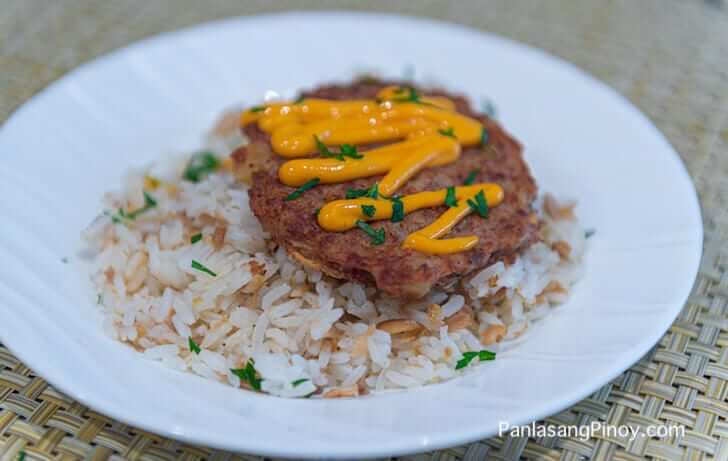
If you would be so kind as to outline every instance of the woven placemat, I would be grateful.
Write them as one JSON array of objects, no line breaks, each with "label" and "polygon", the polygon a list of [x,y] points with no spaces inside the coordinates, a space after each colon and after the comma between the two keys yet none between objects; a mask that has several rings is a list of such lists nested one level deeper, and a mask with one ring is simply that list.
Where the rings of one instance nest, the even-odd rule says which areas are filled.
[{"label": "woven placemat", "polygon": [[[560,1],[539,2],[510,0],[441,2],[434,1],[344,2],[249,1],[221,0],[90,1],[60,0],[1,0],[0,5],[0,120],[48,83],[88,59],[148,35],[219,17],[293,9],[326,8],[376,9],[450,20],[508,36],[544,49],[575,63],[621,92],[644,111],[678,149],[696,184],[702,203],[706,233],[705,249],[700,272],[689,301],[672,327],[653,350],[629,370],[580,403],[545,420],[546,424],[584,425],[593,421],[641,427],[671,423],[685,425],[685,434],[666,438],[595,436],[583,440],[576,437],[501,437],[437,452],[399,458],[406,460],[538,459],[543,460],[728,459],[728,12],[722,0]],[[0,460],[31,459],[129,459],[134,460],[261,459],[253,456],[237,455],[187,445],[116,422],[57,392],[0,345]]]}]

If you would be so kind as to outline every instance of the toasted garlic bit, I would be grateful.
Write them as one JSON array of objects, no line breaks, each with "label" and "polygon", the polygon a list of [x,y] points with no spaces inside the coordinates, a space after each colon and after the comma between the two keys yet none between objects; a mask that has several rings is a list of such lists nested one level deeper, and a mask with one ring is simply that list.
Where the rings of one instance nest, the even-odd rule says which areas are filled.
[{"label": "toasted garlic bit", "polygon": [[489,325],[487,328],[480,332],[480,336],[481,342],[485,345],[494,344],[492,343],[500,342],[505,336],[507,332],[507,327],[504,325],[497,325]]},{"label": "toasted garlic bit", "polygon": [[446,320],[446,323],[448,327],[448,331],[454,331],[467,328],[474,324],[473,317],[473,312],[469,306],[463,306],[460,310]]},{"label": "toasted garlic bit", "polygon": [[159,187],[161,183],[160,180],[152,176],[146,175],[145,175],[143,179],[143,186],[144,190],[150,191],[154,191],[155,190]]},{"label": "toasted garlic bit", "polygon": [[250,264],[250,269],[252,274],[257,275],[264,275],[265,273],[265,266],[262,264],[256,261],[251,261]]},{"label": "toasted garlic bit", "polygon": [[443,311],[440,305],[434,303],[427,307],[427,315],[431,323],[436,324],[434,325],[439,325],[443,316]]},{"label": "toasted garlic bit", "polygon": [[248,283],[248,284],[243,287],[241,291],[244,293],[254,293],[258,291],[265,283],[265,278],[261,275],[258,274],[253,276],[253,277]]},{"label": "toasted garlic bit", "polygon": [[366,357],[368,353],[368,338],[373,334],[376,329],[374,325],[370,325],[366,333],[356,337],[354,340],[351,351],[351,357]]},{"label": "toasted garlic bit", "polygon": [[217,226],[214,231],[212,235],[212,243],[216,250],[220,250],[224,243],[225,237],[227,230],[227,226]]},{"label": "toasted garlic bit", "polygon": [[323,398],[334,398],[355,397],[359,395],[359,389],[357,385],[352,386],[343,388],[338,388],[332,389],[328,391],[323,394]]},{"label": "toasted garlic bit", "polygon": [[394,319],[381,322],[377,325],[377,329],[384,331],[392,335],[411,332],[421,330],[422,326],[413,320],[403,319]]},{"label": "toasted garlic bit", "polygon": [[421,331],[418,330],[395,335],[392,339],[392,343],[393,347],[400,347],[404,345],[412,342],[419,338]]},{"label": "toasted garlic bit", "polygon": [[231,157],[225,157],[221,162],[221,168],[226,171],[233,172],[235,167],[235,164]]},{"label": "toasted garlic bit", "polygon": [[312,270],[318,271],[323,273],[333,278],[340,279],[344,278],[344,275],[340,272],[334,270],[324,266],[320,263],[312,260],[304,256],[297,251],[289,248],[288,250],[289,256],[306,268]]},{"label": "toasted garlic bit", "polygon": [[549,194],[544,195],[543,205],[545,213],[555,220],[575,220],[574,210],[575,204],[571,203],[564,205],[559,204],[553,196]]},{"label": "toasted garlic bit", "polygon": [[148,274],[147,261],[148,258],[146,252],[138,251],[130,259],[127,266],[124,271],[123,277],[126,284],[127,293],[133,293],[140,289]]},{"label": "toasted garlic bit", "polygon": [[507,291],[506,287],[501,287],[499,290],[483,299],[483,302],[489,305],[497,305],[501,303],[506,297]]},{"label": "toasted garlic bit", "polygon": [[542,293],[544,294],[553,293],[565,293],[568,291],[557,281],[551,281],[544,289]]},{"label": "toasted garlic bit", "polygon": [[554,242],[551,246],[553,250],[557,252],[562,260],[568,260],[570,256],[571,252],[571,246],[566,241],[560,240],[561,241]]}]

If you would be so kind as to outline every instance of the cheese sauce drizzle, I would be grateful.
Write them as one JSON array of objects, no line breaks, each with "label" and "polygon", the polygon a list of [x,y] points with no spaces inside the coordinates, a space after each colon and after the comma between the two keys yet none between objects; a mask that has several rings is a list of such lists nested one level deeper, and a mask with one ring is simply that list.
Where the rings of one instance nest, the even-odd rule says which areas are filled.
[{"label": "cheese sauce drizzle", "polygon": [[[296,188],[317,177],[322,184],[347,182],[359,178],[384,175],[378,186],[382,198],[365,198],[336,200],[323,206],[318,215],[318,224],[327,231],[340,232],[355,228],[357,221],[391,219],[395,202],[389,198],[411,178],[424,169],[449,164],[458,160],[462,147],[481,143],[484,128],[480,122],[455,112],[452,100],[440,97],[419,97],[413,89],[394,86],[380,90],[377,100],[359,100],[337,101],[318,99],[307,99],[294,103],[277,103],[244,111],[241,116],[241,124],[257,123],[261,130],[270,134],[272,148],[279,155],[293,159],[284,163],[278,171],[280,182]],[[440,239],[473,210],[467,202],[482,191],[489,207],[497,206],[503,199],[503,190],[498,184],[485,183],[454,188],[458,204],[441,215],[435,222],[407,236],[402,247],[430,254],[446,254],[469,250],[477,244],[478,236]],[[366,144],[393,141],[397,142],[363,152],[361,159],[313,158],[297,159],[317,152],[316,138],[327,145]],[[436,191],[422,192],[400,197],[405,214],[420,209],[444,205],[447,189]],[[376,211],[370,216],[365,214],[361,205],[374,207]]]}]

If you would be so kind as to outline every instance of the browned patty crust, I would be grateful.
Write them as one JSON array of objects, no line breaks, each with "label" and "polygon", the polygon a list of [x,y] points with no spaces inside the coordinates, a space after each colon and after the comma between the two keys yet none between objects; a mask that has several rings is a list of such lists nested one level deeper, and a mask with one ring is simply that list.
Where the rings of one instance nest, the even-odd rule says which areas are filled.
[{"label": "browned patty crust", "polygon": [[[393,296],[412,299],[424,296],[431,288],[447,286],[458,278],[503,259],[510,259],[537,239],[538,223],[531,206],[538,190],[521,155],[522,146],[497,123],[484,115],[475,113],[465,98],[438,90],[417,89],[420,94],[446,96],[456,103],[457,111],[481,121],[488,130],[489,140],[486,147],[464,147],[460,160],[449,165],[425,170],[408,181],[398,194],[403,195],[462,184],[473,170],[479,170],[475,182],[495,182],[504,189],[504,201],[492,209],[487,220],[473,213],[461,221],[445,238],[476,234],[480,239],[476,247],[468,251],[445,255],[430,255],[400,246],[407,235],[430,224],[448,208],[444,206],[409,213],[402,222],[379,221],[370,223],[373,227],[385,229],[386,239],[383,245],[372,246],[369,235],[358,229],[338,233],[325,231],[317,223],[315,212],[327,202],[344,198],[347,188],[368,188],[382,177],[374,177],[338,184],[316,186],[291,202],[283,199],[296,189],[285,185],[278,180],[277,171],[284,159],[271,153],[269,136],[252,124],[243,128],[251,143],[235,152],[233,157],[239,165],[247,164],[254,168],[250,193],[250,207],[273,240],[286,248],[292,256],[333,276],[375,285],[381,290]],[[382,87],[398,83],[366,79],[347,85],[331,85],[304,92],[302,96],[339,100],[357,98],[374,98]],[[367,146],[357,146],[363,151]]]}]

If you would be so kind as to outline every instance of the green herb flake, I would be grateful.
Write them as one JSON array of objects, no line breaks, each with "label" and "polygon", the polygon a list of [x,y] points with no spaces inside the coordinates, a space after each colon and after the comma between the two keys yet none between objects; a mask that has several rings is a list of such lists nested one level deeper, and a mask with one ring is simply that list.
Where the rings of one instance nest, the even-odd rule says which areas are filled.
[{"label": "green herb flake", "polygon": [[354,159],[362,159],[364,156],[358,153],[356,147],[352,145],[348,144],[342,144],[340,150],[340,155],[344,157],[348,157]]},{"label": "green herb flake", "polygon": [[191,157],[187,165],[183,174],[183,178],[189,181],[196,183],[200,181],[204,176],[216,170],[220,165],[220,163],[216,156],[210,151],[203,151],[195,154]]},{"label": "green herb flake", "polygon": [[438,133],[442,134],[441,135],[450,137],[454,139],[456,139],[455,133],[453,127],[450,127],[446,129],[442,129],[438,130]]},{"label": "green herb flake", "polygon": [[62,259],[61,257],[61,262],[64,264],[68,264],[69,260],[68,257],[63,257]]},{"label": "green herb flake", "polygon": [[289,201],[294,200],[298,198],[305,192],[314,187],[320,183],[320,178],[316,177],[306,182],[293,192],[286,197],[284,201]]},{"label": "green herb flake", "polygon": [[196,243],[202,239],[202,234],[200,233],[196,233],[198,234],[193,235],[190,240],[191,244],[195,244]]},{"label": "green herb flake", "polygon": [[466,185],[472,185],[480,171],[479,169],[475,169],[470,172],[465,180],[463,184]]},{"label": "green herb flake", "polygon": [[367,191],[366,196],[373,199],[378,199],[379,197],[378,183],[374,183]]},{"label": "green herb flake", "polygon": [[303,103],[305,99],[304,96],[301,95],[297,97],[296,100],[294,100],[293,104],[298,105]]},{"label": "green herb flake", "polygon": [[383,228],[375,229],[365,222],[361,220],[357,220],[356,225],[366,233],[371,239],[371,244],[375,246],[383,244],[385,241],[385,232]]},{"label": "green herb flake", "polygon": [[192,268],[205,273],[215,278],[217,274],[199,262],[195,260],[192,260],[191,265]]},{"label": "green herb flake", "polygon": [[26,457],[26,453],[24,450],[20,450],[18,454],[18,456],[17,460],[20,461],[24,461]]},{"label": "green herb flake", "polygon": [[103,301],[103,298],[101,293],[97,294],[97,305],[102,305]]},{"label": "green herb flake", "polygon": [[399,222],[403,220],[405,215],[404,210],[404,205],[400,197],[393,197],[390,199],[392,202],[392,209],[391,222]]},{"label": "green herb flake", "polygon": [[112,223],[121,223],[127,220],[134,220],[140,215],[144,213],[157,206],[157,201],[148,192],[144,191],[143,194],[145,203],[144,206],[131,212],[125,212],[123,209],[119,208],[117,214],[112,216]]},{"label": "green herb flake", "polygon": [[345,197],[347,198],[345,199],[354,199],[366,196],[368,192],[368,189],[359,189],[347,188]]},{"label": "green herb flake", "polygon": [[201,351],[201,350],[200,346],[193,340],[191,336],[189,337],[188,338],[188,342],[189,350],[194,353],[198,355]]},{"label": "green herb flake", "polygon": [[585,231],[584,236],[587,240],[588,239],[593,236],[596,232],[596,230],[594,229],[588,229],[586,230]]},{"label": "green herb flake", "polygon": [[446,193],[444,202],[448,207],[452,208],[457,207],[456,190],[454,186],[451,186],[446,189]]},{"label": "green herb flake", "polygon": [[255,113],[262,112],[266,110],[266,106],[255,106],[250,109],[250,112]]},{"label": "green herb flake", "polygon": [[413,103],[418,104],[422,104],[421,98],[414,87],[410,86],[400,86],[396,91],[395,89],[395,94],[404,94],[404,96],[396,98],[391,99],[392,102]]},{"label": "green herb flake", "polygon": [[336,158],[342,161],[344,160],[343,155],[336,153],[332,152],[320,139],[317,135],[313,135],[314,140],[316,145],[316,147],[322,157],[332,158]]},{"label": "green herb flake", "polygon": [[372,205],[362,205],[361,207],[363,214],[367,217],[373,217],[376,213],[376,207]]},{"label": "green herb flake", "polygon": [[317,217],[319,216],[321,208],[320,207],[318,208],[314,211],[314,215]]},{"label": "green herb flake", "polygon": [[464,352],[461,359],[457,363],[455,369],[458,370],[466,367],[477,357],[481,362],[486,361],[491,361],[496,359],[496,353],[485,350],[482,350],[478,352]]},{"label": "green herb flake", "polygon": [[257,377],[257,372],[254,367],[254,361],[251,357],[247,362],[244,368],[230,369],[231,373],[232,373],[238,377],[243,381],[247,383],[255,390],[260,391],[262,379]]},{"label": "green herb flake", "polygon": [[295,380],[291,383],[292,387],[296,387],[305,382],[309,381],[309,379],[303,378]]},{"label": "green herb flake", "polygon": [[483,126],[481,133],[480,142],[481,140],[481,146],[484,146],[488,144],[489,138],[489,134],[488,130],[484,127]]},{"label": "green herb flake", "polygon": [[354,199],[364,197],[375,199],[379,199],[378,183],[374,183],[370,188],[364,189],[359,189],[347,188],[345,195],[346,199]]},{"label": "green herb flake", "polygon": [[467,202],[471,209],[483,218],[487,218],[489,213],[489,209],[487,201],[484,194],[483,190],[481,190],[475,195],[474,199],[468,199]]}]

